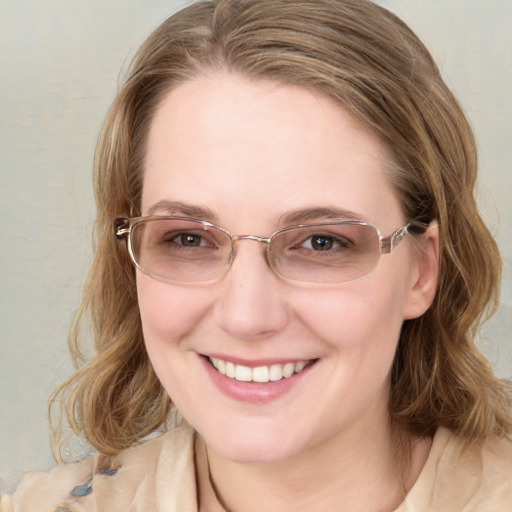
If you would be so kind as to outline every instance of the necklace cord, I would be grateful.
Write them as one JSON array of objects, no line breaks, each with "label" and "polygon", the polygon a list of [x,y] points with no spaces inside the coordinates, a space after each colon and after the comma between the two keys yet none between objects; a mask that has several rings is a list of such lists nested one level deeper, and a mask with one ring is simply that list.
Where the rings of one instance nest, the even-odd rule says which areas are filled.
[{"label": "necklace cord", "polygon": [[203,438],[203,443],[207,469],[208,478],[208,482],[213,495],[217,503],[221,509],[225,512],[233,512],[224,506],[220,498],[215,484],[213,480],[211,472],[209,459],[208,450],[206,443]]}]

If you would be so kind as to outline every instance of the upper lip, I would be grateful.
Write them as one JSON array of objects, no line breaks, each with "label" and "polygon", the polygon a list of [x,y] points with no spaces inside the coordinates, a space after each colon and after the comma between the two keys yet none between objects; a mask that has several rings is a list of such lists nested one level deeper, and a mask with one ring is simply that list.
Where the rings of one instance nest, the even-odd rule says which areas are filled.
[{"label": "upper lip", "polygon": [[208,358],[215,358],[234,363],[234,364],[253,368],[264,366],[269,366],[277,364],[297,363],[303,361],[311,361],[317,358],[306,357],[302,358],[292,357],[288,358],[284,357],[275,358],[271,358],[247,359],[215,353],[202,354]]}]

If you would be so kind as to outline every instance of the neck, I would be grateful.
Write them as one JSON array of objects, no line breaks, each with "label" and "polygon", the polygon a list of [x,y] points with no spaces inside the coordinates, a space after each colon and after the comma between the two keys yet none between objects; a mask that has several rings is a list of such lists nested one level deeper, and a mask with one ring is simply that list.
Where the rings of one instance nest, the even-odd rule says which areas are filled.
[{"label": "neck", "polygon": [[[210,478],[217,498],[222,509],[234,512],[306,510],[323,511],[337,510],[374,512],[394,510],[403,500],[417,478],[428,454],[429,442],[410,440],[411,445],[410,456],[402,449],[402,456],[397,456],[400,452],[398,440],[391,427],[383,428],[382,424],[369,435],[354,428],[352,432],[344,432],[326,442],[314,446],[286,460],[267,463],[239,463],[224,458],[209,448],[208,457],[204,456],[203,467],[209,464]],[[206,484],[204,478],[199,478],[201,497]],[[208,475],[208,467],[203,474]],[[212,506],[204,510],[212,510]]]}]

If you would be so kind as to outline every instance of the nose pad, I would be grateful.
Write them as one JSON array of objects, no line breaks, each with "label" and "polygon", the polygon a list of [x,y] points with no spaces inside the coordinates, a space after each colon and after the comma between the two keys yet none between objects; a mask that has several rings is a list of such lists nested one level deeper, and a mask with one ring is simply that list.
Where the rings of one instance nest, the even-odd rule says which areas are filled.
[{"label": "nose pad", "polygon": [[262,255],[266,263],[268,268],[277,275],[279,276],[275,270],[270,260],[271,256],[270,251],[270,239],[252,235],[233,235],[231,239],[231,250],[227,258],[226,263],[226,269],[225,273],[228,273],[231,268],[232,264],[236,257],[237,253],[237,249],[239,241],[252,241],[260,243],[263,247]]},{"label": "nose pad", "polygon": [[232,264],[235,258],[237,253],[237,249],[236,240],[232,240],[231,250],[229,254],[227,259],[226,266],[227,267],[226,272],[231,269]]},{"label": "nose pad", "polygon": [[236,339],[251,340],[269,337],[283,329],[288,320],[288,312],[284,294],[283,283],[267,263],[266,247],[259,247],[260,243],[250,243],[259,240],[243,239],[237,241],[228,260],[229,270],[223,280],[220,296],[216,305],[215,314],[216,321],[220,328]]}]

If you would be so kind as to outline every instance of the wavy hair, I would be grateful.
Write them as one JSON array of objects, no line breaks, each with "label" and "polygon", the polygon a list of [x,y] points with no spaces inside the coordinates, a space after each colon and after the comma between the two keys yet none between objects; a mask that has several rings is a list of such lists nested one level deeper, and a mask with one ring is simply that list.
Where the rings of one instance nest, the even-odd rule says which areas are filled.
[{"label": "wavy hair", "polygon": [[[477,163],[474,137],[461,107],[442,79],[430,53],[406,25],[390,12],[366,0],[222,0],[197,2],[165,20],[141,46],[110,109],[97,145],[94,180],[98,212],[95,227],[95,255],[70,336],[70,345],[78,370],[53,396],[50,403],[60,407],[74,431],[82,434],[100,452],[111,454],[130,446],[167,423],[173,405],[153,370],[144,346],[135,285],[135,272],[124,247],[114,236],[113,222],[117,216],[139,216],[146,140],[153,117],[164,97],[177,85],[209,71],[228,70],[254,80],[263,79],[314,89],[338,102],[378,137],[389,149],[393,162],[392,181],[406,218],[429,222],[437,219],[440,231],[440,276],[435,301],[422,317],[404,322],[392,370],[389,408],[392,420],[404,431],[414,435],[431,435],[442,425],[469,439],[492,434],[508,435],[512,429],[510,385],[494,377],[492,369],[473,342],[476,330],[498,302],[501,262],[496,245],[478,212],[474,197]],[[94,340],[95,357],[85,358],[82,343],[89,330]]]}]

